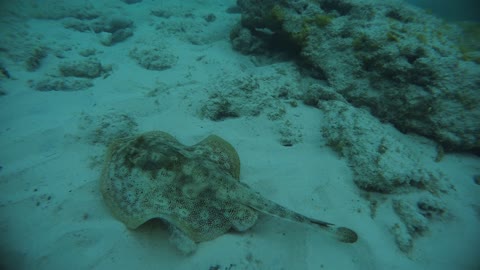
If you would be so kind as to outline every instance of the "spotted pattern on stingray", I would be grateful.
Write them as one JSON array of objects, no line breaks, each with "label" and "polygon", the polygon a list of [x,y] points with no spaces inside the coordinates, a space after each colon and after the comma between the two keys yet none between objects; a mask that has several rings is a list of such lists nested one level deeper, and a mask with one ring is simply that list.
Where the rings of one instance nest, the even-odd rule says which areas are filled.
[{"label": "spotted pattern on stingray", "polygon": [[154,131],[135,136],[116,140],[109,146],[102,174],[100,187],[104,200],[114,216],[129,228],[134,229],[151,219],[158,218],[163,219],[176,229],[175,234],[181,234],[186,240],[196,243],[213,239],[232,229],[243,231],[254,225],[260,212],[290,220],[317,226],[334,234],[340,241],[353,243],[358,239],[356,233],[349,229],[336,226],[330,223],[309,218],[277,204],[265,198],[246,185],[238,181],[240,176],[240,162],[238,154],[230,144],[216,135],[212,135],[192,146],[186,146],[178,142],[173,136],[161,131]]}]

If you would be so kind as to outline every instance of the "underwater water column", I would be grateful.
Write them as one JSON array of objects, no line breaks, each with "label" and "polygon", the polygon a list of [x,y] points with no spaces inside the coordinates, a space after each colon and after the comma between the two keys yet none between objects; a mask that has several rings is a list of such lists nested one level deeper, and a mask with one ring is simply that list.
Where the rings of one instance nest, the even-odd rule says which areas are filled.
[{"label": "underwater water column", "polygon": [[435,14],[447,20],[458,21],[475,21],[480,22],[480,1],[476,0],[459,0],[455,1],[447,0],[407,0],[405,1],[425,9],[430,10]]}]

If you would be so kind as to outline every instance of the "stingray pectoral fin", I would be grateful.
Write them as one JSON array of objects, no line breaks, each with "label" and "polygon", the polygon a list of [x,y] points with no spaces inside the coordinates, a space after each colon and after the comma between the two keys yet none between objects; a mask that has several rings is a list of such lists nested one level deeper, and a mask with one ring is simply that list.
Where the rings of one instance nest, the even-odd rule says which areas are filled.
[{"label": "stingray pectoral fin", "polygon": [[185,233],[174,225],[170,224],[169,228],[170,232],[170,236],[169,240],[182,254],[187,255],[191,254],[196,250],[197,246],[194,240],[193,240]]}]

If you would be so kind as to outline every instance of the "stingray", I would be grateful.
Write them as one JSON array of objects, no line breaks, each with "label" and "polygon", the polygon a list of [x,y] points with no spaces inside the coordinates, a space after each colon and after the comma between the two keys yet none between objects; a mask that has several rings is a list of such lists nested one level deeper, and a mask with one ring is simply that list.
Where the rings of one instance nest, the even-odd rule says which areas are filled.
[{"label": "stingray", "polygon": [[153,131],[136,136],[118,139],[112,142],[108,149],[100,181],[100,188],[105,202],[115,218],[121,221],[130,229],[135,229],[152,219],[162,219],[171,226],[173,241],[182,252],[189,253],[194,251],[197,243],[214,239],[233,229],[237,231],[245,231],[256,223],[258,215],[262,213],[300,223],[308,224],[327,231],[341,242],[354,243],[359,238],[353,230],[308,217],[288,209],[264,197],[239,180],[240,174],[240,158],[231,144],[216,135],[212,135],[192,146],[183,145],[167,132]]}]

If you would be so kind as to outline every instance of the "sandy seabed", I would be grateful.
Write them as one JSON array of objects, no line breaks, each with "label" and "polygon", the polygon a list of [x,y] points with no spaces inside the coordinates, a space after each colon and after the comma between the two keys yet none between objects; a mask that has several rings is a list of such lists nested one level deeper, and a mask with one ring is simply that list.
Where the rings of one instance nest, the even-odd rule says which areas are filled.
[{"label": "sandy seabed", "polygon": [[[134,4],[110,0],[86,8],[106,18],[89,21],[88,11],[74,20],[70,17],[78,8],[59,9],[54,1],[35,1],[34,9],[28,1],[5,10],[1,20],[4,52],[1,61],[4,69],[0,97],[0,216],[0,269],[307,269],[479,269],[478,248],[480,237],[480,187],[472,178],[480,173],[480,158],[467,154],[447,154],[435,165],[446,181],[448,192],[440,196],[449,214],[428,223],[428,230],[416,239],[410,252],[401,251],[392,230],[400,221],[387,196],[379,196],[372,215],[372,203],[354,183],[352,171],[345,159],[329,148],[320,130],[326,126],[324,112],[305,105],[293,98],[283,99],[276,96],[279,87],[296,87],[301,76],[292,63],[285,61],[263,63],[255,57],[242,55],[231,48],[229,32],[239,19],[240,14],[225,12],[235,1],[195,1],[179,4],[174,1],[144,1]],[[253,228],[243,233],[232,232],[211,241],[200,243],[196,252],[188,256],[181,255],[169,241],[167,226],[154,220],[133,231],[112,217],[102,200],[98,185],[105,149],[111,139],[152,130],[162,130],[173,135],[183,144],[193,144],[213,133],[221,136],[235,147],[242,161],[241,180],[266,197],[303,214],[352,228],[359,234],[359,241],[354,244],[343,244],[315,228],[263,215]],[[238,95],[240,116],[213,121],[209,101],[219,92],[250,86],[256,83],[263,89],[260,94]],[[433,147],[431,142],[417,136],[405,136],[402,143]],[[425,155],[420,162],[431,163],[432,155]],[[100,24],[120,28],[96,30]],[[384,131],[397,137],[397,132],[390,128]],[[413,191],[406,196],[411,199],[418,195]],[[258,102],[247,103],[249,96]],[[78,6],[85,5],[85,1],[78,1]],[[85,29],[84,21],[92,22]]]}]

